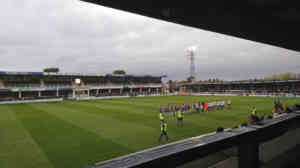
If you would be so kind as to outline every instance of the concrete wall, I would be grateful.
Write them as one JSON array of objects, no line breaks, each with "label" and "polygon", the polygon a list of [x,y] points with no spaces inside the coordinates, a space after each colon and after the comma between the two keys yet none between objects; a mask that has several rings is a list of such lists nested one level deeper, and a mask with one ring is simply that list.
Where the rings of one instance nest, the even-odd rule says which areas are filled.
[{"label": "concrete wall", "polygon": [[[261,168],[278,168],[287,167],[294,164],[300,156],[300,128],[291,130],[281,136],[267,142],[261,144],[259,148],[259,156]],[[238,168],[238,152],[237,148],[230,148],[230,149],[219,152],[194,161],[178,167],[179,168]]]},{"label": "concrete wall", "polygon": [[[297,150],[298,153],[298,145],[300,145],[300,128],[297,129],[293,130],[292,130],[279,137],[267,142],[260,145],[260,159],[262,163],[262,167],[265,168],[278,168],[288,166],[286,165],[291,164],[292,160],[290,160],[293,156],[289,154],[289,153],[295,150]],[[286,156],[290,156],[287,159]]]},{"label": "concrete wall", "polygon": [[233,168],[238,168],[237,153],[238,152],[236,147],[235,147],[210,155],[209,155],[205,157],[194,161],[178,167],[176,168],[226,168],[224,167]]}]

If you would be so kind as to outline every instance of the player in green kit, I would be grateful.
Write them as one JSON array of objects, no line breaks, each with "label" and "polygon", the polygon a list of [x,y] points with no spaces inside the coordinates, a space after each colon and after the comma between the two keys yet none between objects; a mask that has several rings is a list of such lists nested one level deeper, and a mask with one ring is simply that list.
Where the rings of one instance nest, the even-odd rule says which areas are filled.
[{"label": "player in green kit", "polygon": [[161,128],[161,133],[158,141],[160,142],[163,136],[165,136],[167,141],[168,141],[167,129],[167,125],[165,121],[163,121],[160,126]]},{"label": "player in green kit", "polygon": [[163,114],[161,113],[159,113],[159,116],[160,122],[163,122],[165,119]]},{"label": "player in green kit", "polygon": [[182,113],[184,109],[184,107],[182,107],[180,112],[179,110],[177,113],[177,126],[183,126],[183,114]]},{"label": "player in green kit", "polygon": [[163,122],[165,120],[164,116],[162,112],[162,105],[160,105],[159,112],[159,116],[160,122]]},{"label": "player in green kit", "polygon": [[253,107],[252,111],[252,115],[256,115],[257,114],[256,109],[256,107]]}]

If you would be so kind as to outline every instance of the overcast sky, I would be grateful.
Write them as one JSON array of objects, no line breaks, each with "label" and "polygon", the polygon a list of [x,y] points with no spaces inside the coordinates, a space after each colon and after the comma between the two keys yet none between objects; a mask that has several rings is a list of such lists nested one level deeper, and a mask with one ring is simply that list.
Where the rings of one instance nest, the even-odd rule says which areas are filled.
[{"label": "overcast sky", "polygon": [[263,44],[249,41],[202,30],[183,26],[115,10],[75,0],[1,0],[0,11],[0,70],[13,71],[42,71],[43,67],[58,66],[64,72],[96,73],[101,74],[111,73],[115,69],[125,69],[129,74],[144,75],[158,75],[167,74],[170,79],[176,80],[185,79],[189,73],[189,62],[186,56],[185,49],[191,46],[197,46],[196,57],[196,73],[197,79],[219,78],[227,80],[235,80],[252,78],[284,72],[300,72],[300,54],[297,52]]}]

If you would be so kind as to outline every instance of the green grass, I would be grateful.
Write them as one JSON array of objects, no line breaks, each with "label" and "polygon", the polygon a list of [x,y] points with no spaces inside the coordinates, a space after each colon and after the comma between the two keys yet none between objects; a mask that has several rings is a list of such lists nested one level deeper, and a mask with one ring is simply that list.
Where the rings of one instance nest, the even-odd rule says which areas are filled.
[{"label": "green grass", "polygon": [[[107,100],[72,102],[45,103],[33,104],[11,105],[0,105],[0,168],[7,168],[84,168],[97,162],[109,159],[159,145],[166,144],[166,142],[158,143],[158,137],[160,133],[160,128],[158,116],[158,109],[160,104],[164,105],[170,103],[176,104],[191,103],[201,101],[207,101],[222,100],[226,98],[220,97],[171,96],[169,97],[149,97]],[[199,135],[215,131],[217,126],[221,126],[228,128],[246,121],[250,111],[249,106],[256,106],[259,115],[265,113],[271,114],[274,99],[270,98],[248,97],[231,97],[232,103],[232,111],[214,111],[207,114],[186,114],[184,120],[184,127],[180,128],[176,127],[176,120],[172,118],[167,118],[168,126],[168,134],[172,142]],[[286,98],[281,100],[291,105],[296,103],[300,103],[300,99]]]}]

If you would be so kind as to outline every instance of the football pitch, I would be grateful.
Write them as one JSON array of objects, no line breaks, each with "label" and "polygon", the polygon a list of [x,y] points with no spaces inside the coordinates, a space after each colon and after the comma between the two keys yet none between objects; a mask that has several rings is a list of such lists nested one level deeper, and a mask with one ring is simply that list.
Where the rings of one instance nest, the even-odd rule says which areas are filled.
[{"label": "football pitch", "polygon": [[[173,96],[166,96],[164,97],[147,97],[105,100],[85,101],[71,101],[51,103],[24,104],[18,105],[0,105],[0,168],[85,168],[97,162],[135,152],[152,147],[215,131],[218,126],[229,128],[247,121],[247,117],[250,113],[250,107],[255,106],[259,116],[265,113],[270,114],[274,103],[274,98],[250,97],[230,97],[232,104],[232,110],[217,110],[207,113],[202,113],[186,114],[184,118],[184,123],[183,127],[176,127],[177,121],[171,117],[167,118],[168,127],[169,141],[158,143],[158,138],[160,134],[160,127],[158,115],[159,105],[174,104],[192,103],[200,101],[214,101],[227,100],[228,97]],[[296,103],[300,103],[300,99],[290,98],[280,98],[282,102],[292,105]]]}]

